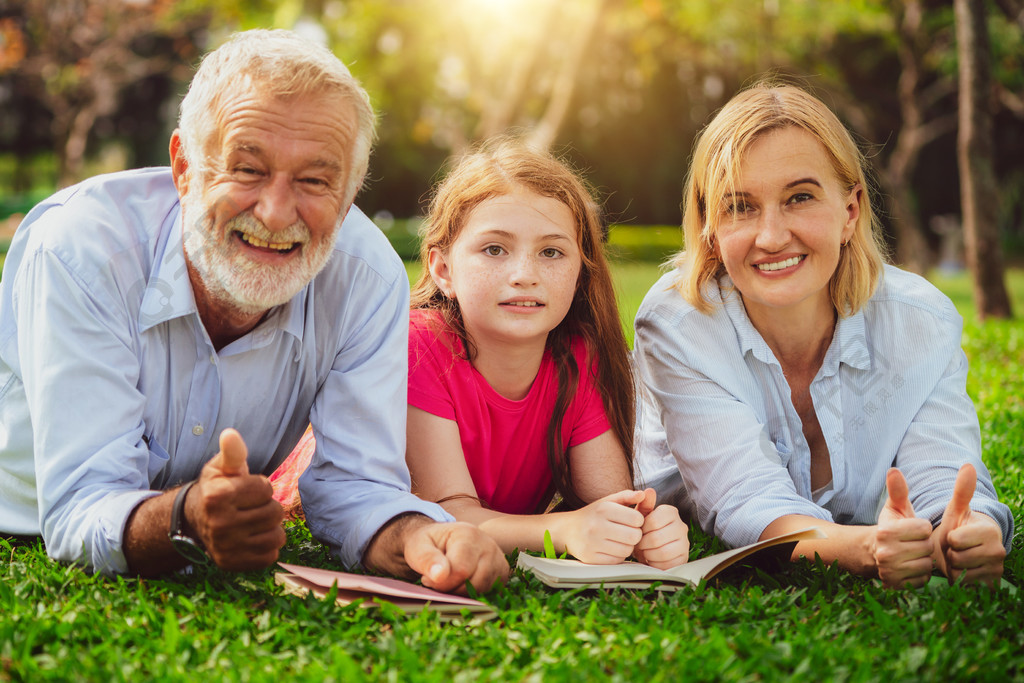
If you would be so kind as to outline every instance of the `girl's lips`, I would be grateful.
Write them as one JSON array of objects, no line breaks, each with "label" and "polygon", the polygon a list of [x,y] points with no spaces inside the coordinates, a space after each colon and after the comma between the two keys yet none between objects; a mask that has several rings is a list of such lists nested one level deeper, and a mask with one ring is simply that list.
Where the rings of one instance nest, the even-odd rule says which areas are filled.
[{"label": "girl's lips", "polygon": [[522,309],[533,309],[542,308],[545,304],[533,299],[516,299],[502,302],[499,305],[503,307]]}]

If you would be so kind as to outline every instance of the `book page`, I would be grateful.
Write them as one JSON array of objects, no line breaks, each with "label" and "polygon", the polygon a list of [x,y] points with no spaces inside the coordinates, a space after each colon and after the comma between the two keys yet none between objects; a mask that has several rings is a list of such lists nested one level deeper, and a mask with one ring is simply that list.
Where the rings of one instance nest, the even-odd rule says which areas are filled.
[{"label": "book page", "polygon": [[827,537],[819,528],[811,527],[768,539],[749,545],[694,560],[682,565],[666,570],[666,572],[683,580],[696,584],[702,579],[709,579],[728,567],[763,549],[785,543],[794,543],[804,540]]},{"label": "book page", "polygon": [[437,603],[458,605],[462,607],[491,610],[489,606],[482,602],[466,597],[444,593],[414,584],[396,579],[369,576],[282,563],[277,564],[287,571],[311,583],[328,589],[337,582],[339,591],[359,591],[365,593]]},{"label": "book page", "polygon": [[711,578],[726,568],[766,548],[813,538],[824,538],[825,534],[817,528],[809,528],[695,560],[668,570],[661,570],[636,562],[627,562],[614,565],[601,565],[587,564],[574,560],[543,558],[520,553],[517,566],[532,572],[546,584],[555,587],[571,587],[592,586],[645,588],[658,581],[666,583],[666,587],[697,584],[703,579]]}]

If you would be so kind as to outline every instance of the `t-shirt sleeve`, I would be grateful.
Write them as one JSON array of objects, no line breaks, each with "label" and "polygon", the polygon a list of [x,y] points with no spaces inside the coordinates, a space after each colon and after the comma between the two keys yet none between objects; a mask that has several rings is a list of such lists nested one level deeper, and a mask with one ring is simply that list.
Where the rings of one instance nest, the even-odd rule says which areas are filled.
[{"label": "t-shirt sleeve", "polygon": [[596,383],[597,361],[588,365],[586,349],[581,339],[574,346],[574,353],[580,372],[580,380],[577,392],[572,405],[572,413],[575,417],[569,440],[569,447],[581,444],[603,434],[611,428],[601,396]]},{"label": "t-shirt sleeve", "polygon": [[426,315],[420,311],[412,311],[410,319],[409,350],[408,404],[442,418],[455,420],[456,416],[453,398],[450,387],[450,378],[456,358],[448,347],[448,343],[427,320]]}]

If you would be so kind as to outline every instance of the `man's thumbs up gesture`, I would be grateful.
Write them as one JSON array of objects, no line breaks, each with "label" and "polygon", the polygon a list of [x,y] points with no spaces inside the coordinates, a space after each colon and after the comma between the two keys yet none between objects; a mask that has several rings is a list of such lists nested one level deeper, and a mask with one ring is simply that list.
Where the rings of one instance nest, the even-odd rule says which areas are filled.
[{"label": "man's thumbs up gesture", "polygon": [[880,579],[888,587],[920,586],[927,582],[933,567],[932,557],[935,546],[932,536],[932,526],[928,520],[916,518],[909,497],[909,490],[905,478],[897,468],[890,468],[886,477],[888,497],[879,517],[875,532],[873,554]]},{"label": "man's thumbs up gesture", "polygon": [[249,474],[247,463],[247,448],[240,434],[235,429],[224,429],[219,438],[220,451],[204,466],[197,484],[189,493],[186,505],[186,519],[212,559],[220,568],[239,571],[267,567],[276,561],[279,550],[286,540],[282,526],[283,510],[279,503],[272,498],[272,488],[266,476]]},{"label": "man's thumbs up gesture", "polygon": [[940,567],[952,583],[963,573],[965,583],[983,582],[994,585],[1001,579],[1006,551],[1002,542],[1002,532],[998,524],[988,516],[971,510],[969,504],[974,495],[977,479],[976,469],[971,465],[966,463],[960,469],[955,482],[953,493],[943,515],[942,521],[935,531],[935,536],[938,546]]}]

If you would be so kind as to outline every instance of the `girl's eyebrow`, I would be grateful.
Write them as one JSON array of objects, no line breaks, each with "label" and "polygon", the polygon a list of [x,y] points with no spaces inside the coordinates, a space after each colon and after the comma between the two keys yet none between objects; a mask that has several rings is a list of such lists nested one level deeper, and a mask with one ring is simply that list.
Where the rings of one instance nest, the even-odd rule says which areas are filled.
[{"label": "girl's eyebrow", "polygon": [[[497,229],[490,229],[480,233],[479,237],[482,239],[488,239],[496,237],[508,240],[515,240],[515,235],[509,231]],[[561,233],[550,233],[540,237],[541,241],[554,240],[562,240],[568,242],[574,242],[571,238]]]}]

